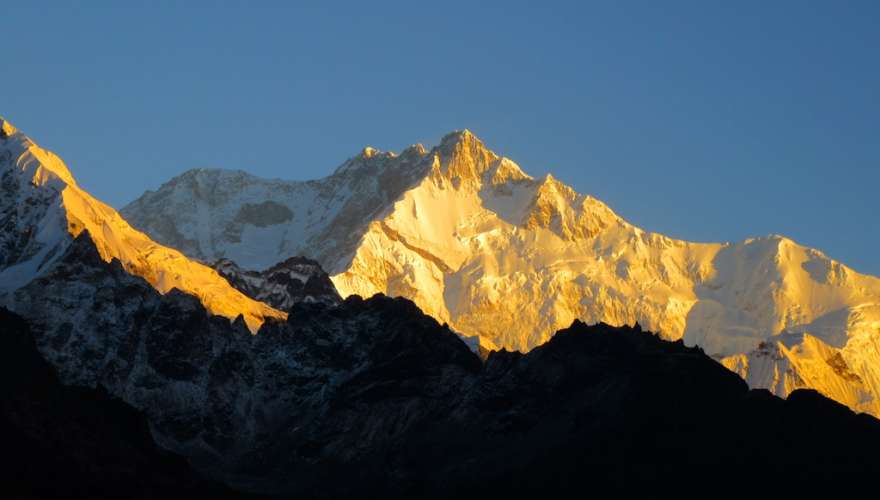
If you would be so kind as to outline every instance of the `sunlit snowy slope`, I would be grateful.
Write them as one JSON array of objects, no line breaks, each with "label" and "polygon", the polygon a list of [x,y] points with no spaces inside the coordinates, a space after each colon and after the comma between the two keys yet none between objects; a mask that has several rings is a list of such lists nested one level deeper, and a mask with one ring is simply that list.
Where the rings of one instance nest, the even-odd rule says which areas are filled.
[{"label": "sunlit snowy slope", "polygon": [[214,270],[188,258],[178,251],[158,244],[142,233],[134,229],[111,207],[97,200],[80,188],[61,159],[52,153],[41,148],[5,120],[0,119],[0,231],[0,300],[15,309],[13,292],[46,273],[65,252],[75,237],[85,230],[89,232],[102,258],[107,262],[117,258],[129,273],[142,277],[163,294],[175,288],[197,297],[212,313],[234,319],[240,314],[254,332],[267,317],[284,317],[282,313],[262,303],[248,298],[233,288]]},{"label": "sunlit snowy slope", "polygon": [[858,273],[814,250],[777,235],[731,244],[690,243],[647,232],[626,222],[600,201],[578,193],[551,176],[533,179],[513,162],[490,151],[469,131],[448,134],[431,152],[415,145],[398,155],[367,148],[322,180],[303,182],[261,179],[240,171],[192,170],[141,197],[121,211],[127,219],[159,241],[200,259],[228,258],[247,268],[264,268],[297,254],[315,258],[329,271],[340,294],[370,296],[378,292],[410,298],[429,314],[464,334],[477,335],[485,347],[528,350],[547,341],[551,334],[576,319],[619,325],[637,323],[671,338],[699,345],[756,387],[766,387],[783,396],[798,387],[814,387],[853,408],[880,415],[880,279]]}]

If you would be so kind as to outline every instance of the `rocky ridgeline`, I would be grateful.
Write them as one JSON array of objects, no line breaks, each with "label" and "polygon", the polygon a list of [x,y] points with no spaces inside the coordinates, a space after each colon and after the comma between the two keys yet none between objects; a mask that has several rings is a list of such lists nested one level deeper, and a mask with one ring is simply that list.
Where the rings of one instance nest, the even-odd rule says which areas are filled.
[{"label": "rocky ridgeline", "polygon": [[30,321],[40,350],[68,383],[102,387],[147,414],[159,443],[190,458],[201,470],[244,490],[309,498],[395,497],[448,497],[452,495],[559,495],[574,492],[649,492],[655,495],[699,496],[725,482],[728,492],[760,487],[762,492],[813,493],[832,486],[842,491],[856,483],[838,484],[841,477],[873,477],[880,469],[873,457],[880,444],[880,421],[858,414],[811,391],[794,391],[786,401],[754,389],[699,350],[663,340],[636,327],[587,326],[577,322],[528,354],[500,351],[481,361],[456,335],[405,299],[351,297],[336,305],[303,302],[294,305],[287,321],[269,321],[253,336],[242,322],[209,315],[197,299],[175,291],[160,296],[145,280],[127,274],[118,262],[104,263],[84,232],[50,274],[19,291],[15,297]]},{"label": "rocky ridgeline", "polygon": [[210,265],[235,288],[251,298],[268,304],[277,310],[288,311],[296,304],[303,302],[329,305],[338,304],[341,299],[328,275],[316,261],[302,257],[293,257],[262,271],[243,270],[234,262],[228,259],[219,259]]}]

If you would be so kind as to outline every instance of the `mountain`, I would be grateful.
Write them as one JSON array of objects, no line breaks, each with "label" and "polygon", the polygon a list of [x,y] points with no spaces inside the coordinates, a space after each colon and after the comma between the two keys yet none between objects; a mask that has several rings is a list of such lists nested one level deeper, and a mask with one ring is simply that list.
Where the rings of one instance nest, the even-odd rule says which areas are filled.
[{"label": "mountain", "polygon": [[328,275],[317,262],[303,257],[292,257],[263,271],[242,270],[235,262],[228,259],[220,259],[210,265],[236,289],[253,299],[263,302],[281,311],[288,311],[296,304],[302,302],[310,303],[337,304],[341,299]]},{"label": "mountain", "polygon": [[[341,266],[358,245],[361,236],[372,220],[380,218],[397,199],[421,179],[425,152],[421,146],[413,146],[399,155],[378,152],[366,147],[361,154],[340,166],[331,177],[317,181],[297,182],[259,179],[244,172],[200,169],[189,171],[164,186],[158,192],[149,194],[123,209],[123,216],[137,227],[144,227],[160,241],[202,261],[212,261],[227,258],[248,269],[265,269],[292,256],[303,255],[316,259],[328,270]],[[187,213],[175,213],[173,209],[186,209]]]},{"label": "mountain", "polygon": [[241,490],[287,498],[448,498],[452,496],[519,497],[523,495],[640,494],[650,498],[684,498],[753,493],[798,495],[851,494],[880,471],[874,457],[880,443],[880,422],[868,415],[858,415],[810,390],[796,390],[784,401],[763,390],[749,390],[745,382],[697,349],[664,340],[637,327],[586,326],[578,321],[529,353],[493,352],[483,362],[450,330],[422,312],[409,300],[378,295],[366,300],[353,296],[336,305],[299,302],[285,321],[268,321],[252,336],[243,323],[210,315],[196,298],[176,291],[161,295],[142,278],[128,274],[119,261],[104,262],[84,230],[52,270],[16,292],[18,301],[26,305],[38,347],[67,383],[101,387],[146,413],[158,443],[188,457],[200,470]]},{"label": "mountain", "polygon": [[[328,403],[343,384],[376,363],[389,363],[388,369],[405,359],[395,349],[404,352],[421,342],[417,364],[427,366],[435,356],[448,357],[434,352],[454,346],[452,361],[478,371],[481,362],[452,332],[433,321],[407,301],[377,298],[366,302],[355,297],[338,304],[302,301],[294,305],[290,323],[266,322],[256,336],[251,334],[242,320],[231,321],[210,314],[196,298],[176,290],[161,295],[142,278],[128,274],[119,261],[104,262],[86,230],[79,235],[52,269],[14,293],[21,315],[28,319],[41,354],[56,368],[63,383],[87,387],[102,387],[147,414],[159,444],[186,456],[206,471],[221,477],[253,476],[264,479],[271,472],[252,469],[273,466],[285,450],[277,448],[278,456],[266,457],[266,448],[278,447],[282,435],[313,416],[316,406]],[[375,359],[368,358],[378,342],[385,351]],[[453,384],[443,390],[457,390]]]},{"label": "mountain", "polygon": [[800,387],[812,387],[856,410],[880,414],[880,279],[856,272],[819,252],[777,235],[733,243],[692,243],[645,231],[629,223],[596,198],[579,194],[552,176],[534,179],[511,160],[492,152],[469,131],[450,133],[432,151],[414,145],[399,155],[367,148],[322,180],[303,182],[261,179],[240,171],[192,170],[168,182],[155,192],[148,192],[122,210],[127,220],[159,241],[202,260],[229,259],[244,267],[260,269],[298,254],[315,258],[329,273],[341,296],[384,294],[409,298],[428,314],[464,334],[477,336],[484,348],[527,351],[548,341],[554,332],[576,320],[622,325],[638,322],[670,339],[683,339],[687,345],[698,345],[753,384],[783,396]]},{"label": "mountain", "polygon": [[134,229],[112,208],[94,198],[80,188],[61,159],[52,153],[41,148],[5,120],[0,119],[0,251],[0,302],[16,309],[15,303],[10,301],[11,293],[48,272],[80,233],[87,230],[103,260],[118,259],[127,272],[144,278],[162,294],[177,289],[198,297],[212,313],[233,319],[241,315],[252,330],[256,330],[265,318],[283,318],[284,314],[235,290],[212,269],[188,258],[178,251],[158,244],[142,233]]},{"label": "mountain", "polygon": [[[206,267],[132,229],[117,213],[80,190],[60,159],[37,147],[4,120],[0,137],[0,275],[4,301],[16,311],[0,310],[0,428],[6,459],[0,473],[10,495],[27,498],[94,496],[157,498],[238,496],[232,491],[200,478],[192,469],[246,492],[296,498],[448,498],[452,496],[559,496],[584,493],[638,495],[652,498],[705,496],[853,494],[880,471],[873,458],[880,443],[880,423],[798,385],[859,397],[870,410],[869,382],[872,336],[854,330],[874,327],[868,302],[847,309],[847,330],[839,333],[839,316],[823,316],[804,331],[790,329],[760,341],[752,350],[712,360],[703,350],[631,327],[589,326],[577,320],[525,354],[503,350],[478,357],[453,329],[421,311],[414,301],[377,294],[366,300],[351,294],[341,301],[320,265],[303,258],[288,258],[264,271],[246,271],[227,259]],[[403,222],[428,219],[424,241],[437,243],[456,220],[455,239],[471,233],[476,250],[513,234],[521,252],[537,252],[519,263],[540,263],[538,248],[553,250],[554,237],[578,247],[634,229],[596,201],[527,176],[510,161],[497,158],[467,132],[448,137],[430,153],[416,146],[399,156],[368,149],[342,166],[325,185],[328,203],[321,231],[323,259],[387,265],[385,279],[403,271],[422,280],[425,261],[461,278],[444,289],[444,299],[479,268],[461,241],[458,256],[472,268],[455,270],[417,242]],[[793,262],[835,292],[861,282],[865,298],[872,282],[837,264],[822,269],[820,255],[783,240],[785,256],[761,262],[766,240],[724,246],[742,267],[716,267],[699,286],[711,289],[718,304],[762,304],[761,281],[773,268],[792,273]],[[517,188],[532,194],[520,225],[508,228],[465,201],[473,194],[509,217],[519,198]],[[258,221],[286,241],[279,209],[263,204],[238,221],[243,235]],[[729,367],[756,384],[775,373],[787,400],[749,386]],[[512,247],[479,264],[502,269]],[[705,284],[748,281],[752,288],[730,290]],[[346,271],[331,278],[340,286],[357,281]],[[246,293],[289,309],[289,315],[247,297]],[[693,255],[712,246],[681,243]],[[519,308],[536,306],[518,302],[515,287],[505,291]],[[706,311],[706,326],[727,325]],[[267,243],[259,240],[239,247],[245,253]],[[577,215],[555,195],[582,207]],[[800,288],[818,294],[814,283]],[[675,264],[673,251],[662,265]],[[867,364],[853,364],[852,352]],[[843,349],[827,343],[844,339]]]},{"label": "mountain", "polygon": [[194,472],[184,459],[159,448],[154,442],[144,415],[102,390],[62,386],[52,368],[38,353],[26,321],[5,309],[0,307],[0,439],[4,443],[0,453],[4,464],[0,471],[5,497],[17,499],[78,498],[245,498],[216,483],[211,483]]}]

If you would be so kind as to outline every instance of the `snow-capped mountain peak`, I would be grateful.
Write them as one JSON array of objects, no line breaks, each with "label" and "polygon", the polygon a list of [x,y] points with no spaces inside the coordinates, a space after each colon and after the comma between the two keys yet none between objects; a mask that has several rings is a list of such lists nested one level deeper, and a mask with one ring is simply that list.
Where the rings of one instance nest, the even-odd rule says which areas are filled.
[{"label": "snow-capped mountain peak", "polygon": [[443,137],[440,144],[433,151],[436,174],[452,182],[457,190],[463,182],[466,185],[482,182],[483,174],[500,158],[491,151],[474,135],[468,129],[450,133]]},{"label": "snow-capped mountain peak", "polygon": [[17,129],[10,123],[1,116],[0,117],[0,138],[4,139],[16,133]]},{"label": "snow-capped mountain peak", "polygon": [[[163,241],[201,259],[230,258],[245,268],[264,269],[293,255],[311,256],[323,264],[342,296],[384,294],[408,297],[427,313],[464,334],[478,336],[482,345],[526,351],[547,341],[552,333],[576,320],[614,324],[640,324],[663,335],[703,347],[756,386],[769,387],[784,395],[800,380],[857,409],[880,415],[880,278],[858,274],[818,252],[781,237],[757,238],[734,244],[698,243],[677,240],[633,226],[596,198],[579,193],[550,174],[535,180],[509,159],[491,151],[468,130],[449,133],[431,151],[410,148],[400,155],[373,153],[354,157],[328,178],[307,182],[270,181],[251,177],[241,184],[230,183],[219,189],[180,185],[145,194],[122,211],[134,224]],[[805,347],[787,346],[781,357],[762,356],[762,344],[785,338]],[[290,217],[262,217],[260,225],[241,215],[278,206]],[[849,371],[858,375],[861,386],[841,376]],[[828,346],[828,352],[804,344],[814,340]]]},{"label": "snow-capped mountain peak", "polygon": [[506,184],[513,181],[520,181],[533,180],[533,178],[527,174],[513,161],[505,157],[501,157],[483,176],[483,180],[484,184],[495,186]]},{"label": "snow-capped mountain peak", "polygon": [[42,275],[65,253],[72,241],[84,231],[88,231],[96,248],[105,261],[119,260],[127,272],[144,278],[160,292],[165,293],[175,288],[198,297],[211,312],[233,319],[241,314],[254,332],[267,317],[284,318],[284,314],[247,297],[233,288],[213,270],[188,258],[178,251],[158,244],[142,233],[134,229],[111,207],[99,201],[80,188],[62,160],[54,154],[41,148],[7,121],[3,120],[4,137],[0,139],[0,226],[5,230],[0,237],[0,296],[7,302],[14,301],[13,292]]},{"label": "snow-capped mountain peak", "polygon": [[0,128],[2,132],[1,138],[4,142],[6,162],[16,157],[17,161],[16,167],[21,170],[23,178],[37,185],[54,184],[54,188],[59,188],[63,185],[77,186],[74,178],[61,159],[51,152],[41,148],[22,133],[7,120],[0,118]]}]

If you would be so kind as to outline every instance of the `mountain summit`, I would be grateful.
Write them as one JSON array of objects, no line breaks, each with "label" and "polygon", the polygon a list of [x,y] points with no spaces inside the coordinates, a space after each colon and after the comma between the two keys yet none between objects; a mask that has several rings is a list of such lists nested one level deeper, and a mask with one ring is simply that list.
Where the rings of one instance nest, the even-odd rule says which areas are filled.
[{"label": "mountain summit", "polygon": [[0,228],[4,229],[0,235],[0,303],[5,302],[15,308],[15,291],[43,275],[61,259],[76,237],[87,230],[103,261],[118,260],[128,273],[142,277],[162,293],[177,289],[197,297],[212,313],[234,319],[240,315],[254,332],[267,317],[284,318],[284,314],[235,290],[215,271],[188,258],[176,250],[157,244],[146,235],[134,229],[111,207],[99,201],[80,188],[62,160],[54,154],[40,147],[5,120],[0,119],[2,130],[0,137]]},{"label": "mountain summit", "polygon": [[127,219],[159,241],[200,259],[228,258],[247,268],[263,269],[296,254],[318,259],[343,296],[383,294],[407,297],[432,316],[465,334],[478,336],[484,347],[529,351],[575,320],[621,325],[638,323],[669,338],[700,346],[753,384],[783,396],[800,387],[813,387],[855,409],[880,415],[880,279],[856,272],[816,251],[778,235],[725,244],[688,243],[634,227],[597,199],[579,193],[550,175],[535,180],[513,161],[491,151],[467,130],[450,133],[431,151],[410,148],[402,154],[374,151],[349,159],[328,178],[306,182],[267,180],[240,172],[213,170],[189,171],[122,209]]}]

